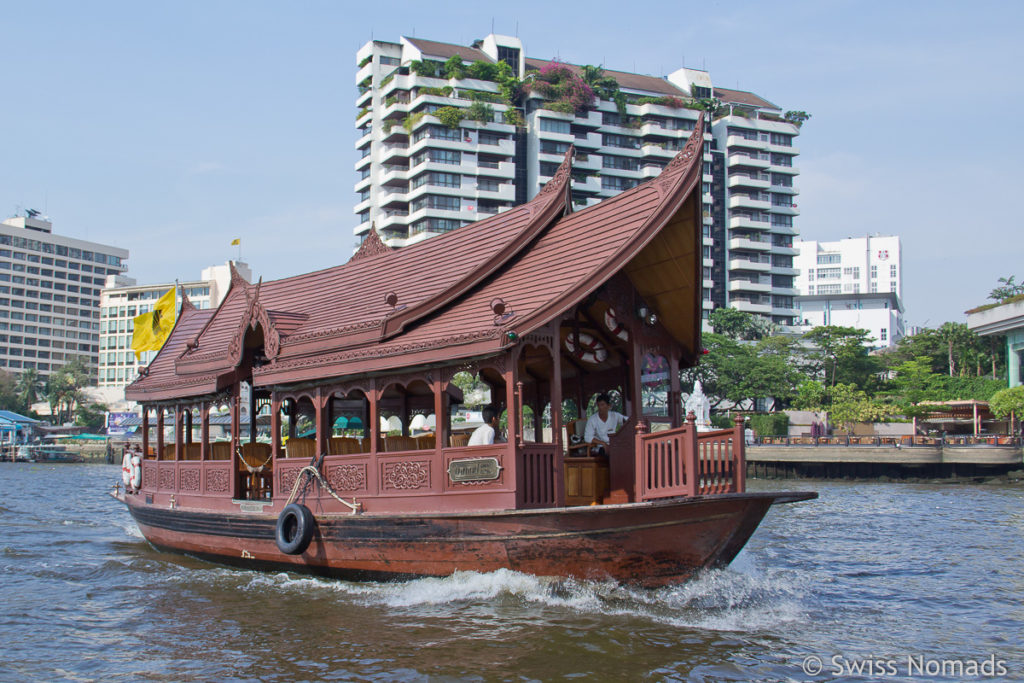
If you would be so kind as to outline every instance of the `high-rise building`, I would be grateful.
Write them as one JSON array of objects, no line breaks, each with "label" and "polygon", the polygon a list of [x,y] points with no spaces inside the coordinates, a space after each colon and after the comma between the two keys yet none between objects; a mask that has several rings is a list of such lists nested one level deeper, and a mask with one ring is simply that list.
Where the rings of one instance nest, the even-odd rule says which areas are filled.
[{"label": "high-rise building", "polygon": [[140,369],[149,364],[156,355],[156,351],[143,351],[138,361],[131,347],[134,317],[153,310],[157,300],[173,288],[177,288],[175,310],[179,309],[182,301],[181,294],[185,294],[194,307],[204,309],[219,306],[230,287],[232,263],[244,280],[251,281],[251,270],[245,262],[232,262],[203,269],[198,280],[170,283],[139,285],[135,279],[124,275],[110,275],[101,294],[99,313],[99,361],[98,384],[103,402],[113,409],[123,410],[124,388],[136,378]]},{"label": "high-rise building", "polygon": [[[363,240],[373,226],[390,246],[403,246],[459,227],[529,200],[548,182],[570,145],[575,147],[572,193],[575,205],[586,206],[654,177],[686,143],[704,107],[719,105],[706,125],[703,176],[705,318],[714,306],[733,306],[768,317],[783,326],[794,322],[793,218],[797,213],[794,188],[797,124],[784,119],[780,107],[751,93],[714,87],[707,71],[682,68],[664,78],[528,58],[519,38],[491,34],[469,47],[403,36],[396,42],[372,40],[357,51],[358,172],[355,234]],[[506,74],[530,85],[511,99]]]},{"label": "high-rise building", "polygon": [[81,357],[93,374],[96,370],[99,350],[100,292],[108,276],[116,276],[124,271],[129,252],[121,248],[53,234],[51,220],[30,210],[26,214],[0,221],[0,367],[16,374],[32,367],[44,382],[49,374],[77,357]]},{"label": "high-rise building", "polygon": [[799,272],[796,280],[801,326],[806,329],[822,325],[848,326],[868,330],[874,339],[873,347],[892,346],[905,335],[902,298],[902,255],[900,238],[896,236],[869,236],[828,242],[810,241],[795,241],[798,252],[795,264]]}]

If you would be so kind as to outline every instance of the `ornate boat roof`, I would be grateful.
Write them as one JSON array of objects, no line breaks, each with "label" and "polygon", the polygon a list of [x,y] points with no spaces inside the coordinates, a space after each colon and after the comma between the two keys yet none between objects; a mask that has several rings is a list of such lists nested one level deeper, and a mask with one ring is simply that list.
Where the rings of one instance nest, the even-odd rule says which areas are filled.
[{"label": "ornate boat roof", "polygon": [[[372,232],[352,259],[340,266],[270,282],[250,284],[234,273],[230,290],[216,312],[184,311],[167,344],[144,374],[125,390],[129,400],[162,400],[218,391],[233,382],[248,344],[259,334],[263,357],[253,370],[253,384],[260,386],[385,371],[408,366],[448,362],[496,353],[514,344],[518,337],[540,328],[593,293],[617,273],[624,273],[644,299],[661,314],[661,320],[692,362],[699,351],[702,274],[700,185],[703,149],[703,118],[683,150],[669,163],[658,177],[584,210],[572,212],[571,193],[572,148],[551,181],[529,203],[412,246],[391,250]],[[505,303],[505,314],[497,316],[492,303],[499,298]]]}]

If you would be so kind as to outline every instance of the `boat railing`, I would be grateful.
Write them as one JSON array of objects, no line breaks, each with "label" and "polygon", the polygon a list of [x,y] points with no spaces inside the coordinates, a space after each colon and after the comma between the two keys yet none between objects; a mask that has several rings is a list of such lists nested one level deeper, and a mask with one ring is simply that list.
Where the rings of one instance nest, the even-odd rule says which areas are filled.
[{"label": "boat railing", "polygon": [[745,491],[745,458],[742,421],[737,421],[733,429],[699,433],[692,413],[683,427],[648,434],[644,423],[638,427],[636,436],[637,470],[636,474],[637,500],[644,501],[668,497],[706,495]]},{"label": "boat railing", "polygon": [[519,481],[517,488],[517,508],[536,508],[557,507],[565,504],[565,496],[563,454],[560,446],[555,444],[527,443],[517,447],[517,470]]}]

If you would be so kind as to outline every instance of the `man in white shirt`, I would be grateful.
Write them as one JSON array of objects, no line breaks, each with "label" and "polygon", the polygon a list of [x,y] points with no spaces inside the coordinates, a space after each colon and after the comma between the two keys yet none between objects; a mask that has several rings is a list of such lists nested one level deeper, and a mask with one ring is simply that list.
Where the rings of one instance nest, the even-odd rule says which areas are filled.
[{"label": "man in white shirt", "polygon": [[590,445],[590,455],[607,455],[607,448],[610,442],[610,435],[615,433],[626,420],[625,416],[610,409],[610,398],[608,394],[602,393],[596,399],[597,412],[589,417],[585,426],[584,441]]},{"label": "man in white shirt", "polygon": [[484,423],[473,431],[467,446],[476,446],[491,445],[495,443],[496,429],[499,425],[498,412],[493,406],[483,408],[482,415]]}]

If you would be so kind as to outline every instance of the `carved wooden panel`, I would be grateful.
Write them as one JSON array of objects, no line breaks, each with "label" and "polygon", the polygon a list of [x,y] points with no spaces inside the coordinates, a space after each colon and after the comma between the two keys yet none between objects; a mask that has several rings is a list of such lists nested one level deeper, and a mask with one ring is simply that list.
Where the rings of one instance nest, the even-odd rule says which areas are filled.
[{"label": "carved wooden panel", "polygon": [[180,469],[179,476],[179,488],[181,491],[200,492],[200,481],[201,477],[199,467],[188,467]]},{"label": "carved wooden panel", "polygon": [[302,467],[293,467],[291,468],[281,469],[278,479],[278,493],[285,496],[289,496]]},{"label": "carved wooden panel", "polygon": [[343,465],[328,466],[327,471],[327,480],[331,487],[336,491],[341,491],[350,492],[366,489],[367,472],[365,464],[345,464]]},{"label": "carved wooden panel", "polygon": [[209,493],[228,493],[230,484],[230,470],[226,469],[208,469],[206,473],[206,485],[205,490]]},{"label": "carved wooden panel", "polygon": [[168,465],[159,465],[158,482],[158,490],[175,490],[176,478],[176,465],[172,464]]},{"label": "carved wooden panel", "polygon": [[421,460],[419,461],[401,461],[384,463],[382,481],[384,490],[412,490],[424,488],[430,488],[430,460]]}]

